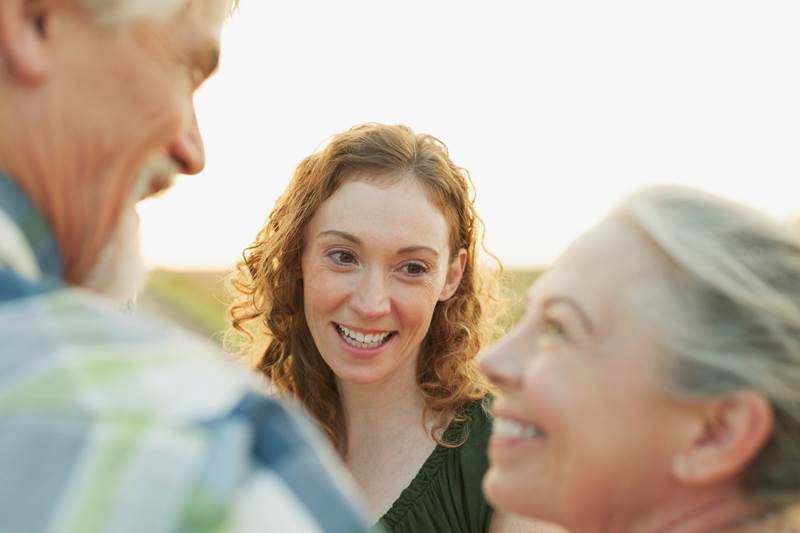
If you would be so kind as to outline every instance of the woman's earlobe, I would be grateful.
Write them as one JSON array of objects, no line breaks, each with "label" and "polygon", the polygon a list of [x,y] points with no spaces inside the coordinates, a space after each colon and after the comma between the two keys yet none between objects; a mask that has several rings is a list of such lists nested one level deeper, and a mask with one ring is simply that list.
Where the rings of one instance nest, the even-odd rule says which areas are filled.
[{"label": "woman's earlobe", "polygon": [[439,301],[446,301],[456,293],[461,281],[466,266],[467,254],[466,250],[462,248],[459,250],[458,254],[451,263],[448,268],[445,284],[439,297]]},{"label": "woman's earlobe", "polygon": [[773,414],[771,405],[768,400],[759,394],[747,391],[732,394],[712,403],[704,410],[693,434],[684,447],[674,457],[671,467],[674,478],[679,482],[691,485],[704,485],[736,479],[763,447],[772,432],[773,422]]}]

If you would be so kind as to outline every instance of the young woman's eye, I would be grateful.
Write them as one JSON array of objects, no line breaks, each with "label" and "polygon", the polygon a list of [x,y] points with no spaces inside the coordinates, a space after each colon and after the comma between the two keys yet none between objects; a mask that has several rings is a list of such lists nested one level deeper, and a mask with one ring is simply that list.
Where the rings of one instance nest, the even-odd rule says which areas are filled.
[{"label": "young woman's eye", "polygon": [[329,253],[328,255],[336,264],[343,265],[349,265],[355,263],[355,258],[353,254],[345,250],[336,250]]},{"label": "young woman's eye", "polygon": [[407,274],[413,276],[420,276],[428,272],[429,269],[424,264],[415,262],[411,262],[403,265],[402,270]]}]

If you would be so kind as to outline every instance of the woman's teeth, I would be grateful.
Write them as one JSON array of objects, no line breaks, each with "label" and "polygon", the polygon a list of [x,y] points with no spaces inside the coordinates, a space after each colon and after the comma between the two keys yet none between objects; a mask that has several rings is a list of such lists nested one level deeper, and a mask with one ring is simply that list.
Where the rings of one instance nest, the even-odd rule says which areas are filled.
[{"label": "woman's teeth", "polygon": [[500,437],[519,438],[531,439],[543,437],[544,433],[533,424],[525,425],[509,419],[496,418],[493,425],[492,434]]},{"label": "woman's teeth", "polygon": [[366,334],[352,330],[344,326],[337,324],[337,328],[343,340],[348,344],[354,347],[364,349],[376,348],[384,344],[392,333],[388,332],[374,333]]}]

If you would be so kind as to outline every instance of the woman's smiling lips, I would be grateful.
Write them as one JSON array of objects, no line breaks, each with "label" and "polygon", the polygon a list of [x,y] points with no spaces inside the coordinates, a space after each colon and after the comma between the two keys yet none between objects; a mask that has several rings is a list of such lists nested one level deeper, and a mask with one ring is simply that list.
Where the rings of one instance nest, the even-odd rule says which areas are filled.
[{"label": "woman's smiling lips", "polygon": [[495,409],[493,413],[495,417],[490,440],[490,451],[493,460],[499,459],[507,454],[511,454],[510,458],[515,458],[516,453],[520,452],[527,453],[529,447],[542,445],[546,438],[545,432],[537,425],[529,421],[525,421],[520,417],[504,409],[499,410]]},{"label": "woman's smiling lips", "polygon": [[368,330],[346,326],[342,324],[332,323],[336,334],[341,344],[352,354],[358,357],[372,357],[380,353],[383,349],[396,335],[396,331],[378,330]]}]

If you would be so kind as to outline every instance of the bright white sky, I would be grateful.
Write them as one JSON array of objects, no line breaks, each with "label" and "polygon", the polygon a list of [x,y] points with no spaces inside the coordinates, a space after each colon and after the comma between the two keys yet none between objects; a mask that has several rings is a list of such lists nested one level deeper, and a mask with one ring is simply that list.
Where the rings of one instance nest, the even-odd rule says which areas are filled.
[{"label": "bright white sky", "polygon": [[487,225],[487,244],[507,265],[546,265],[570,241],[632,190],[658,181],[688,184],[755,205],[781,218],[800,212],[800,2],[715,0],[628,1],[438,0],[294,0],[286,1],[242,0],[242,7],[224,30],[222,69],[197,95],[198,115],[206,141],[208,165],[202,176],[183,177],[172,191],[140,206],[145,257],[152,266],[196,269],[229,267],[254,237],[297,163],[333,134],[365,121],[405,123],[417,131],[435,134],[449,146],[454,161],[472,172],[478,194],[478,207]]}]

